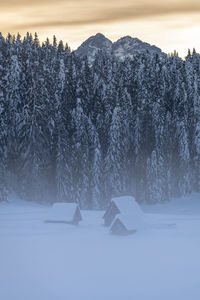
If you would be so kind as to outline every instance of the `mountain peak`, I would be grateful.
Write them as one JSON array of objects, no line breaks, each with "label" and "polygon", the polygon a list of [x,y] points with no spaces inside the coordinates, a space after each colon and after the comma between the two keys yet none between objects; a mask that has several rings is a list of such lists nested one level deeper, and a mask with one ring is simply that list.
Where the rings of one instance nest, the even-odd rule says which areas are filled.
[{"label": "mountain peak", "polygon": [[107,38],[101,33],[97,33],[97,34],[92,37],[98,38],[105,39]]},{"label": "mountain peak", "polygon": [[118,41],[131,40],[134,38],[132,37],[128,35],[129,36],[120,37],[122,38],[118,39]]},{"label": "mountain peak", "polygon": [[146,52],[147,50],[151,53],[156,53],[160,55],[163,55],[162,50],[157,47],[144,42],[137,38],[133,38],[130,36],[127,36],[120,38],[118,41],[113,44],[113,54],[117,57],[123,60],[124,59],[127,57],[134,58],[134,57],[136,54]]},{"label": "mountain peak", "polygon": [[81,45],[75,52],[79,57],[87,56],[90,64],[94,61],[96,55],[99,51],[103,51],[109,54],[113,55],[117,58],[121,60],[123,60],[127,57],[133,59],[136,54],[141,53],[148,51],[150,53],[156,53],[161,56],[165,55],[158,47],[154,46],[151,45],[142,41],[137,38],[134,38],[130,36],[125,36],[113,43],[108,39],[101,33],[97,33],[96,35],[92,36],[85,41]]},{"label": "mountain peak", "polygon": [[112,44],[113,43],[102,34],[100,33],[95,34],[97,35],[92,36],[89,38],[84,42],[81,45],[75,52],[77,55],[82,57],[87,56],[88,58],[89,63],[91,63],[94,61],[96,54],[100,51],[111,52]]}]

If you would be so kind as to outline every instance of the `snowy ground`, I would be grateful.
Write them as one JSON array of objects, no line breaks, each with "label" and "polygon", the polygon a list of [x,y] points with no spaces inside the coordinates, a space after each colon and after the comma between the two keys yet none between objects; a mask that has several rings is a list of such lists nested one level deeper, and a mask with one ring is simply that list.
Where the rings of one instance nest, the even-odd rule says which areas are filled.
[{"label": "snowy ground", "polygon": [[168,204],[142,207],[146,214],[146,220],[149,225],[147,229],[127,237],[112,236],[102,224],[102,212],[83,212],[84,221],[78,227],[62,224],[47,224],[43,222],[50,207],[30,204],[15,200],[7,204],[0,204],[0,300],[7,300],[152,300],[200,300],[200,195],[193,195],[193,197],[175,200]]}]

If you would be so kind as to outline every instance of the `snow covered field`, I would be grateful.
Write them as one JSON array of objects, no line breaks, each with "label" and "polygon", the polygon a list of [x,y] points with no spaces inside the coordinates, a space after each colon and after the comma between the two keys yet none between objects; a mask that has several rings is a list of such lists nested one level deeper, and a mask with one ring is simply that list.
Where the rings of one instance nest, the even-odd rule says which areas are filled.
[{"label": "snow covered field", "polygon": [[195,194],[191,197],[178,199],[164,205],[148,206],[143,206],[148,224],[148,228],[133,235],[122,237],[110,235],[108,229],[104,227],[102,218],[103,212],[97,212],[83,211],[83,220],[78,227],[64,224],[47,224],[43,222],[48,212],[51,207],[17,201],[0,204],[0,300],[7,300],[153,300],[200,300],[200,195]]}]

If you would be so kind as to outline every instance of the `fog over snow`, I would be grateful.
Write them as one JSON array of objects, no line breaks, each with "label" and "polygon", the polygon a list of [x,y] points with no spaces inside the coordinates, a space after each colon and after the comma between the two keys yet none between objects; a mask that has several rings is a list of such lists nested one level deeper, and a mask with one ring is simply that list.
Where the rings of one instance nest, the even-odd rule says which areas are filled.
[{"label": "fog over snow", "polygon": [[64,224],[48,224],[43,221],[52,207],[23,202],[12,197],[8,203],[0,203],[0,299],[5,300],[99,300],[134,300],[145,300],[149,299],[160,300],[200,300],[200,294],[200,212],[199,193],[191,196],[178,199],[166,204],[152,206],[148,205],[143,206],[147,227],[135,234],[124,237],[111,235],[108,228],[103,226],[103,211],[82,211],[83,219],[78,227]]}]

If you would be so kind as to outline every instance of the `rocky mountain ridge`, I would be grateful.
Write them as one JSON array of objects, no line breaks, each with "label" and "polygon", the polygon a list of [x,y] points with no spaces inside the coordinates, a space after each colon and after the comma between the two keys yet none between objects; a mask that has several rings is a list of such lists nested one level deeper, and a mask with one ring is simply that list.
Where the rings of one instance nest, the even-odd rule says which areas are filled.
[{"label": "rocky mountain ridge", "polygon": [[121,60],[123,60],[128,57],[133,59],[136,54],[141,53],[148,51],[150,53],[156,53],[160,56],[166,56],[166,54],[161,51],[161,49],[153,45],[151,45],[142,41],[137,38],[133,38],[130,36],[126,36],[121,38],[115,42],[112,42],[101,33],[97,33],[96,35],[92,36],[82,43],[78,49],[74,51],[76,55],[82,57],[87,56],[90,63],[94,61],[95,57],[100,50],[108,54],[113,55]]}]

